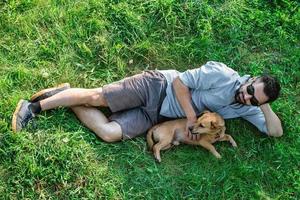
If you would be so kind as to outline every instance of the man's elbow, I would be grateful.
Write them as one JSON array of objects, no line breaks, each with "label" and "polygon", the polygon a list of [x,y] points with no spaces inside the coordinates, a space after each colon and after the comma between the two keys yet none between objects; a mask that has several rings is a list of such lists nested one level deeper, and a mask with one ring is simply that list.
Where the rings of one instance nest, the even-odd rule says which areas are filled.
[{"label": "man's elbow", "polygon": [[281,137],[283,135],[283,131],[281,130],[276,131],[268,132],[268,136],[277,137]]},{"label": "man's elbow", "polygon": [[267,127],[267,133],[269,136],[276,137],[281,137],[283,134],[283,129],[280,121],[276,122],[278,123],[271,123],[274,125],[270,127],[268,125]]}]

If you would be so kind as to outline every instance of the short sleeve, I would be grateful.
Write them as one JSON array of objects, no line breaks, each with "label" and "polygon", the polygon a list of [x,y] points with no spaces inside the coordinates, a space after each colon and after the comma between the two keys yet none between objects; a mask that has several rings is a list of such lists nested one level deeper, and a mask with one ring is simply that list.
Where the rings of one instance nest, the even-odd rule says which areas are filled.
[{"label": "short sleeve", "polygon": [[183,84],[192,89],[200,89],[205,90],[220,85],[226,81],[226,79],[230,79],[233,73],[237,73],[235,71],[229,68],[224,64],[219,62],[209,61],[204,65],[199,68],[188,70],[180,74],[179,77]]},{"label": "short sleeve", "polygon": [[268,133],[266,125],[265,117],[263,113],[259,107],[257,107],[257,111],[247,115],[242,116],[240,116],[244,119],[248,121],[258,128],[260,131],[266,134]]},{"label": "short sleeve", "polygon": [[239,104],[234,104],[222,108],[217,111],[224,119],[229,119],[241,117],[246,120],[248,121],[256,127],[257,127],[260,132],[267,134],[268,131],[267,130],[266,124],[265,117],[263,113],[259,107],[252,106],[248,106],[246,105],[242,106]]}]

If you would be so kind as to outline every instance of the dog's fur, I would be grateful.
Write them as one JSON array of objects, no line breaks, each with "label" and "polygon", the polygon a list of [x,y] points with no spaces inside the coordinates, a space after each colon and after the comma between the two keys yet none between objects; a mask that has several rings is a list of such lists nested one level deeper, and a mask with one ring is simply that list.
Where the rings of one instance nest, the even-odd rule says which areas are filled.
[{"label": "dog's fur", "polygon": [[200,134],[200,140],[191,140],[184,134],[187,121],[187,119],[180,119],[169,121],[164,122],[160,124],[154,126],[148,131],[147,138],[147,142],[150,150],[152,150],[157,161],[161,162],[160,150],[165,150],[173,146],[173,145],[177,145],[181,142],[186,144],[199,145],[207,149],[217,158],[221,158],[221,156],[216,150],[212,144],[218,141],[229,141],[233,147],[237,147],[236,143],[231,136],[225,133],[225,121],[221,116],[216,113],[205,111],[197,120],[196,124],[191,128],[191,134]]}]

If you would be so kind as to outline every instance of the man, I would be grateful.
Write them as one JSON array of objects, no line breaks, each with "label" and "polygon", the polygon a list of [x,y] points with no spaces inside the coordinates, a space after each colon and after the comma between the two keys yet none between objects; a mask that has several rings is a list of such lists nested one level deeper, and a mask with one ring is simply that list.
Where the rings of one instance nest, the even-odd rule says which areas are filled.
[{"label": "man", "polygon": [[[228,67],[222,63],[210,61],[201,67],[181,73],[175,70],[148,71],[99,88],[91,89],[71,88],[67,83],[58,87],[43,90],[32,96],[31,101],[20,100],[13,116],[12,125],[13,132],[17,132],[26,127],[27,123],[42,111],[56,108],[60,106],[70,107],[74,112],[82,123],[95,133],[98,137],[107,142],[113,142],[138,136],[160,121],[164,118],[174,118],[187,117],[186,133],[192,139],[197,139],[197,136],[190,135],[188,130],[196,121],[197,117],[203,110],[207,109],[218,113],[226,119],[241,117],[247,120],[253,124],[262,132],[268,135],[277,137],[281,136],[283,132],[280,120],[272,110],[269,104],[277,98],[281,87],[275,78],[269,76],[265,76],[252,78],[248,75],[240,77],[237,72]],[[108,119],[97,107],[109,107],[113,114]]]}]

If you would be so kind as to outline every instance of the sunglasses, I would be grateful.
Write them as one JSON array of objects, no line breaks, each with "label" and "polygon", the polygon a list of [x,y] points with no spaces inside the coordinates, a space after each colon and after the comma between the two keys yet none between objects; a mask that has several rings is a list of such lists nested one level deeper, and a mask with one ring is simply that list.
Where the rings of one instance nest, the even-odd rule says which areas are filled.
[{"label": "sunglasses", "polygon": [[259,102],[258,101],[255,97],[254,95],[255,91],[254,86],[253,88],[253,83],[256,81],[254,81],[249,85],[248,85],[246,89],[247,89],[247,93],[250,95],[252,95],[252,98],[250,99],[251,105],[255,106],[259,106]]}]

